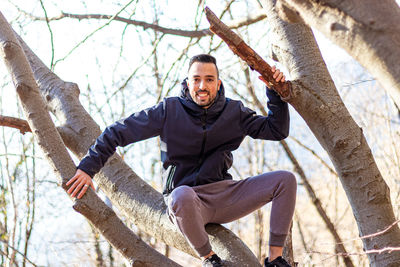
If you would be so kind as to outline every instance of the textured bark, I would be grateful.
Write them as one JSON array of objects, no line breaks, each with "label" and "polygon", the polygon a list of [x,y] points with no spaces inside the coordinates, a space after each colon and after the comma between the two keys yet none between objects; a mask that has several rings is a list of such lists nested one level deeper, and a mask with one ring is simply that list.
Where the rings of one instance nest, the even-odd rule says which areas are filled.
[{"label": "textured bark", "polygon": [[278,0],[289,7],[296,11],[307,24],[317,29],[333,42],[347,51],[353,57],[376,78],[391,96],[398,107],[400,106],[400,9],[395,0],[363,0],[365,1],[353,0],[342,1],[334,0],[325,0],[321,1],[313,0]]},{"label": "textured bark", "polygon": [[[352,208],[361,236],[374,233],[384,229],[396,221],[390,199],[389,189],[378,169],[361,129],[355,122],[344,105],[330,76],[319,50],[314,37],[310,28],[301,23],[293,24],[286,23],[280,19],[275,9],[275,0],[264,0],[263,2],[274,37],[272,39],[274,53],[280,62],[287,66],[293,79],[292,84],[293,93],[291,98],[287,100],[301,115],[323,147],[328,153],[337,171]],[[400,246],[400,230],[397,226],[386,233],[370,238],[363,239],[364,247],[367,251],[379,248]],[[378,254],[374,253],[367,254],[372,266],[398,266],[400,262],[400,252]],[[225,32],[223,36],[229,36]],[[238,40],[233,40],[239,44]]]},{"label": "textured bark", "polygon": [[235,33],[226,25],[218,19],[218,17],[206,6],[205,11],[207,19],[210,23],[210,30],[219,36],[230,48],[237,55],[243,60],[248,63],[251,69],[257,70],[266,81],[270,83],[271,86],[274,86],[275,90],[284,98],[289,98],[290,96],[291,87],[290,82],[276,82],[273,77],[273,73],[270,66],[250,47]]},{"label": "textured bark", "polygon": [[17,118],[5,116],[0,115],[0,126],[12,127],[13,128],[19,129],[22,134],[24,134],[27,132],[31,132],[31,130],[27,121]]},{"label": "textured bark", "polygon": [[[134,173],[123,161],[119,156],[114,155],[94,178],[102,190],[111,200],[114,205],[132,222],[139,228],[159,240],[192,255],[196,256],[184,238],[166,216],[166,206],[160,193],[155,190]],[[78,98],[79,94],[79,89],[76,84],[63,81],[48,69],[20,38],[19,40],[27,56],[42,95],[46,101],[47,107],[57,118],[63,124],[58,128],[67,147],[80,158],[84,156],[90,146],[101,132],[99,127],[81,105]],[[210,236],[211,245],[216,253],[226,261],[226,266],[259,266],[258,260],[242,241],[226,228],[219,225],[207,225],[206,229]]]},{"label": "textured bark", "polygon": [[[319,50],[314,37],[310,28],[300,23],[294,24],[288,24],[279,18],[274,8],[274,0],[263,0],[263,2],[271,29],[274,35],[271,39],[273,42],[272,47],[280,62],[284,64],[289,69],[292,79],[293,96],[289,101],[306,122],[322,146],[327,152],[335,167],[352,208],[361,236],[375,233],[391,225],[395,220],[388,187],[378,169],[361,129],[355,122],[344,105],[330,76]],[[400,246],[400,232],[398,226],[383,234],[372,238],[363,239],[364,248],[366,251],[379,248]],[[400,266],[400,252],[391,253],[369,253],[368,257],[372,266]]]},{"label": "textured bark", "polygon": [[311,199],[313,204],[317,210],[318,214],[320,215],[326,226],[328,230],[334,238],[335,242],[335,251],[340,254],[344,262],[346,267],[353,267],[354,265],[352,261],[348,255],[347,251],[343,244],[343,242],[335,228],[335,227],[328,215],[325,211],[319,198],[317,197],[313,188],[309,182],[303,170],[286,142],[282,139],[281,144],[289,158],[292,162],[294,166],[296,171],[299,175],[307,192]]},{"label": "textured bark", "polygon": [[[350,258],[341,238],[336,230],[334,225],[323,207],[321,202],[315,193],[313,188],[309,182],[307,177],[303,169],[300,165],[289,146],[285,140],[281,140],[280,143],[293,165],[295,170],[298,174],[310,198],[318,213],[321,217],[325,224],[328,230],[334,238],[336,247],[335,251],[341,255],[346,266],[347,267],[353,267],[354,265]],[[268,115],[267,111],[265,107],[259,100],[251,86],[248,86],[248,90],[253,99],[254,103],[260,111],[262,115],[266,116]],[[250,81],[250,77],[248,68],[245,69],[246,80]],[[285,245],[285,249],[287,248]]]},{"label": "textured bark", "polygon": [[291,226],[290,225],[288,236],[285,241],[284,248],[282,255],[283,258],[286,259],[289,264],[294,267],[299,263],[295,262],[293,254],[292,234],[292,223]]},{"label": "textured bark", "polygon": [[[11,28],[0,12],[0,36],[1,52],[4,60],[11,75],[30,127],[34,136],[63,187],[66,191],[67,188],[65,184],[74,174],[76,170],[75,166],[58,133],[51,119],[37,85],[34,79],[33,74],[26,57],[22,49]],[[103,236],[120,251],[122,255],[130,261],[131,266],[153,266],[161,262],[167,266],[180,266],[153,249],[143,242],[128,228],[123,223],[116,215],[92,190],[89,190],[81,200],[76,199],[74,203],[74,209],[83,214],[98,230],[102,232]]]}]

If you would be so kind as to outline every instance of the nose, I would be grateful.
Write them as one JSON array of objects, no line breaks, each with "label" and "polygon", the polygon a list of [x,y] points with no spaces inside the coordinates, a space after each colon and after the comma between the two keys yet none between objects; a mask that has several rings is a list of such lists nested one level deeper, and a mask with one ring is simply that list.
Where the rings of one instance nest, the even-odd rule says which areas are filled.
[{"label": "nose", "polygon": [[200,81],[199,85],[199,89],[203,90],[205,87],[205,82],[204,81]]}]

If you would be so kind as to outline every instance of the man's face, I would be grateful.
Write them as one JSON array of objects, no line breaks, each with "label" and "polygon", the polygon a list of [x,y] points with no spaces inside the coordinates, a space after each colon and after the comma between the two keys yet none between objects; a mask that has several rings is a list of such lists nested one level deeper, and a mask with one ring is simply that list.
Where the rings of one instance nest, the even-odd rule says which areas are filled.
[{"label": "man's face", "polygon": [[221,84],[221,81],[218,79],[216,66],[212,63],[194,62],[191,66],[189,70],[187,83],[189,90],[191,96],[194,102],[203,108],[208,108],[214,101]]}]

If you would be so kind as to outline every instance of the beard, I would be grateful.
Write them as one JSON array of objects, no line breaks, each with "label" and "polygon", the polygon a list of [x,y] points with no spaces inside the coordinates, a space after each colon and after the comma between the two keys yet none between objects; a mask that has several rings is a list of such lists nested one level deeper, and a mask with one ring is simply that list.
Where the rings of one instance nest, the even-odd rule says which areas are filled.
[{"label": "beard", "polygon": [[205,108],[206,108],[212,105],[215,101],[217,94],[212,95],[210,91],[206,90],[198,90],[194,95],[194,97],[192,96],[193,101],[199,106]]}]

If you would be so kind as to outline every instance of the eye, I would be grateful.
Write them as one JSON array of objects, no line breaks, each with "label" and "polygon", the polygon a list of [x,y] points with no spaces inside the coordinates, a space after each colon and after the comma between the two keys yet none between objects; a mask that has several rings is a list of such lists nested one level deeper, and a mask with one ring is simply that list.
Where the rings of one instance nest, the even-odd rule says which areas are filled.
[{"label": "eye", "polygon": [[211,78],[210,78],[206,80],[209,82],[213,82],[215,80]]}]

